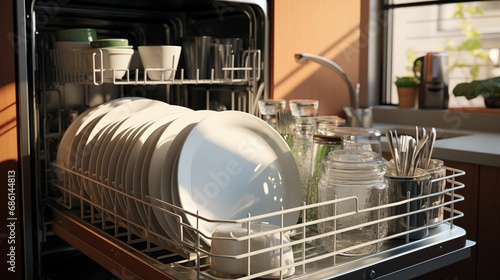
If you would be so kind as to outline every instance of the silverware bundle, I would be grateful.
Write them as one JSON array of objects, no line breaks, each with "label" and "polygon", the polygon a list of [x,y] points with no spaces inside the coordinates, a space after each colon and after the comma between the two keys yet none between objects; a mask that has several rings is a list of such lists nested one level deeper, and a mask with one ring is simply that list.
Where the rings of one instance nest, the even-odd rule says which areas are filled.
[{"label": "silverware bundle", "polygon": [[420,128],[416,125],[415,130],[415,137],[408,135],[402,135],[398,136],[397,131],[387,130],[386,136],[393,160],[397,175],[403,177],[409,177],[414,176],[417,169],[419,168],[424,169],[428,169],[432,156],[433,149],[436,138],[436,129],[432,128],[428,133],[425,128]]}]

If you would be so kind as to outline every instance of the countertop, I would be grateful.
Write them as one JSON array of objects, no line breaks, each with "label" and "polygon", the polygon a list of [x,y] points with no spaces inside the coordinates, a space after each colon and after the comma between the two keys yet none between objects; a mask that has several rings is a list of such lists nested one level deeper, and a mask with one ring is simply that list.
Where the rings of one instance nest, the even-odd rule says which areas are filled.
[{"label": "countertop", "polygon": [[[500,114],[488,114],[448,110],[432,110],[400,109],[393,107],[385,107],[382,106],[374,108],[373,113],[374,119],[373,128],[381,130],[384,136],[385,131],[389,129],[398,131],[398,134],[410,134],[415,131],[415,126],[419,126],[427,128],[436,127],[438,138],[436,141],[433,153],[433,158],[444,160],[449,160],[489,166],[500,167]],[[382,137],[382,150],[389,153],[389,148],[384,137]]]}]

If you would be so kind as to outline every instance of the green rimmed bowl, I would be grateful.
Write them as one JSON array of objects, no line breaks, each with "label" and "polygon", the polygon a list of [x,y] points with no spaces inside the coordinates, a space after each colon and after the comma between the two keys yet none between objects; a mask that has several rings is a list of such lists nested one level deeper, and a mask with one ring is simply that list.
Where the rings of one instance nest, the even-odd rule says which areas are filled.
[{"label": "green rimmed bowl", "polygon": [[96,29],[84,28],[80,28],[78,29],[72,29],[60,30],[55,32],[56,41],[78,42],[91,42],[97,39]]},{"label": "green rimmed bowl", "polygon": [[127,39],[119,38],[109,38],[105,39],[101,39],[95,40],[90,43],[92,48],[98,48],[117,47],[127,47],[128,45],[128,41]]}]

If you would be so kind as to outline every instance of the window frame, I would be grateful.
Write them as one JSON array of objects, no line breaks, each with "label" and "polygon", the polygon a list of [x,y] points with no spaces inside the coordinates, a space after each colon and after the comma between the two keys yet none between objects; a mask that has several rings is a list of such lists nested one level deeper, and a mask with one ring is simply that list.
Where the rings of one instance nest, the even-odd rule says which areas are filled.
[{"label": "window frame", "polygon": [[[382,81],[379,86],[380,92],[378,99],[378,104],[381,105],[398,106],[396,104],[391,103],[391,94],[392,82],[394,74],[391,66],[393,62],[392,54],[393,50],[394,39],[393,35],[394,31],[393,29],[394,13],[397,9],[404,8],[424,6],[437,5],[471,2],[478,2],[473,0],[427,0],[417,1],[411,0],[407,1],[401,0],[384,0],[382,5],[379,6],[380,10],[376,13],[381,17],[377,20],[385,22],[383,23],[382,30],[378,30],[378,34],[383,34],[380,38],[378,43],[382,46],[378,53],[382,58],[380,67],[382,75],[378,78]],[[375,63],[371,57],[369,63]],[[378,0],[370,0],[370,2],[376,1]]]}]

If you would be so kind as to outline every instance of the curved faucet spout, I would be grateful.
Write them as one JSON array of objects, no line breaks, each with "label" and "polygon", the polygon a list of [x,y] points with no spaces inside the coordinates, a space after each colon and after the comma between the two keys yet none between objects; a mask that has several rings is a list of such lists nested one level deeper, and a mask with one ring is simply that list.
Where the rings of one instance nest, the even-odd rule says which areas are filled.
[{"label": "curved faucet spout", "polygon": [[352,107],[356,110],[359,106],[359,83],[356,84],[356,91],[354,88],[350,78],[347,74],[339,65],[332,61],[321,56],[305,53],[301,53],[299,54],[295,54],[295,58],[298,63],[304,64],[309,60],[313,61],[334,71],[341,75],[348,86],[349,90],[351,107]]}]

